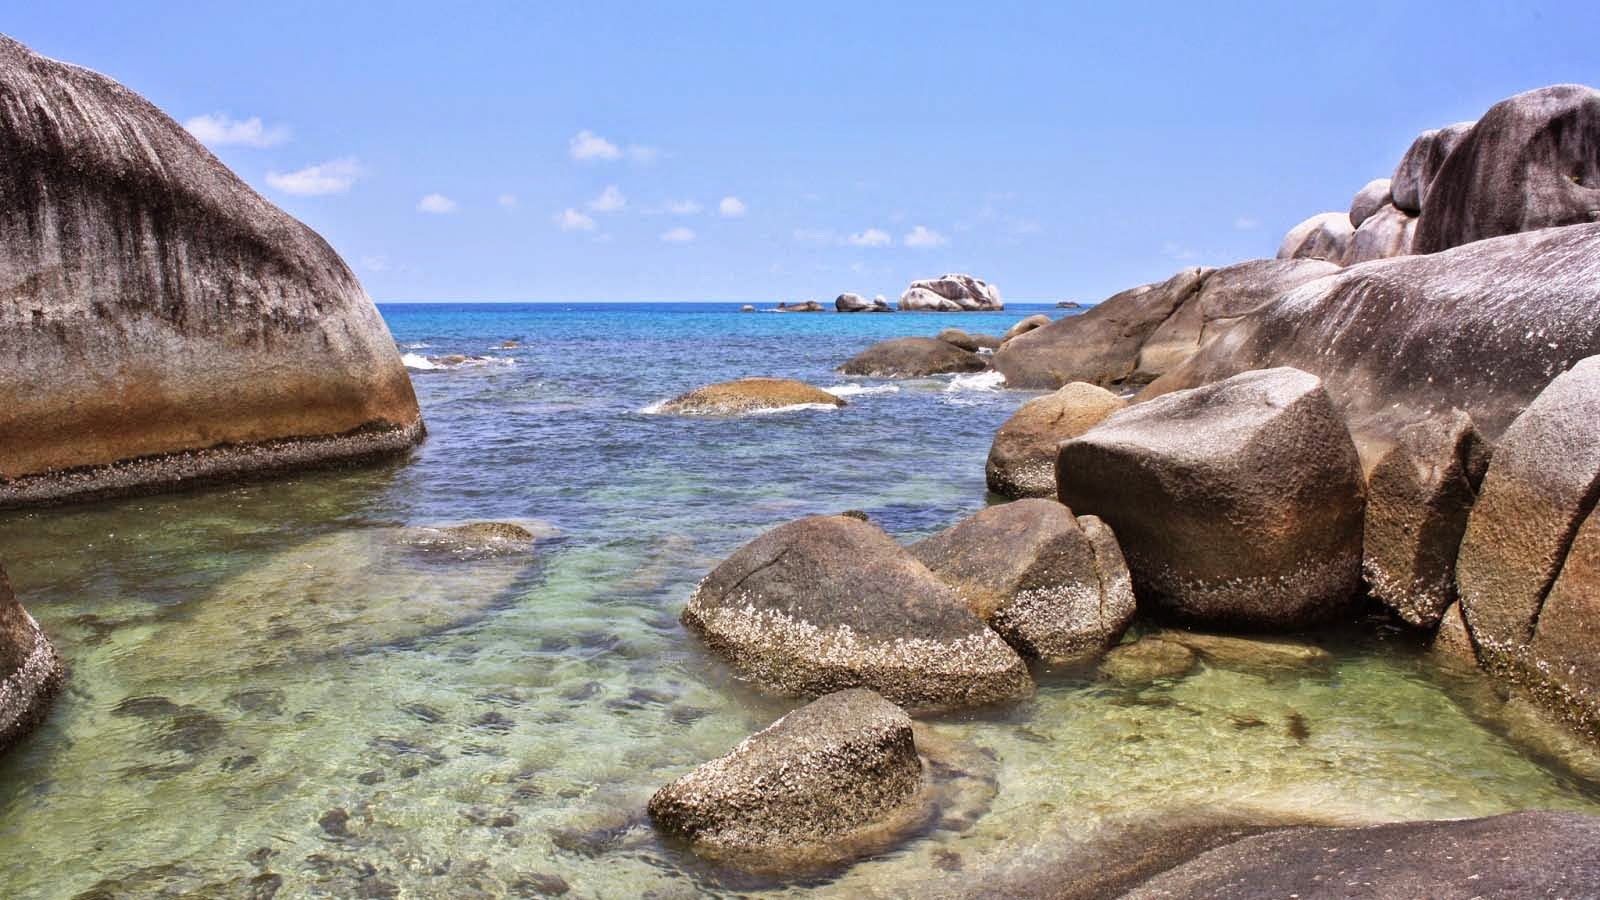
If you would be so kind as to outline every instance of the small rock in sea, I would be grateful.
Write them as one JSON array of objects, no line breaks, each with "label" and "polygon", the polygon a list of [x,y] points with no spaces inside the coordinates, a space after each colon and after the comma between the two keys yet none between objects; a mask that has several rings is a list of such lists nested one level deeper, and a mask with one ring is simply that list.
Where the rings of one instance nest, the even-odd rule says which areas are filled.
[{"label": "small rock in sea", "polygon": [[513,728],[515,724],[513,720],[496,711],[490,711],[477,718],[473,723],[473,727],[496,732],[504,732]]},{"label": "small rock in sea", "polygon": [[704,386],[680,395],[660,405],[659,412],[681,415],[732,416],[755,412],[801,406],[844,407],[847,401],[819,388],[791,379],[752,377]]},{"label": "small rock in sea", "polygon": [[224,702],[239,711],[274,716],[282,715],[285,692],[278,689],[249,689],[235,692],[229,695]]},{"label": "small rock in sea", "polygon": [[520,897],[560,897],[570,892],[570,886],[566,880],[559,875],[548,873],[530,873],[520,876],[509,885],[512,892]]},{"label": "small rock in sea", "polygon": [[370,786],[383,782],[386,778],[385,772],[381,769],[375,769],[359,774],[356,779],[360,784]]},{"label": "small rock in sea", "polygon": [[1246,730],[1265,726],[1267,724],[1261,719],[1251,715],[1245,715],[1235,714],[1229,716],[1233,727],[1237,730]]},{"label": "small rock in sea", "polygon": [[1203,633],[1179,629],[1162,629],[1152,636],[1157,639],[1182,645],[1206,658],[1210,662],[1228,667],[1268,669],[1299,669],[1311,666],[1327,666],[1333,661],[1333,655],[1325,649],[1308,643],[1282,639],[1253,638]]},{"label": "small rock in sea", "polygon": [[499,344],[500,349],[517,349],[520,345],[518,341],[509,339],[503,341]]},{"label": "small rock in sea", "polygon": [[756,307],[750,304],[746,304],[741,307],[740,312],[757,312]]},{"label": "small rock in sea", "polygon": [[988,368],[988,363],[977,354],[936,338],[916,337],[890,339],[877,343],[848,360],[837,369],[844,375],[891,378],[902,377],[909,378],[948,373],[980,372]]},{"label": "small rock in sea", "polygon": [[1305,743],[1311,734],[1308,722],[1304,716],[1297,712],[1290,712],[1286,718],[1286,734],[1301,744]]},{"label": "small rock in sea", "polygon": [[871,521],[869,515],[864,511],[857,509],[850,509],[839,513],[839,515],[865,522]]},{"label": "small rock in sea", "polygon": [[444,714],[435,708],[422,703],[408,703],[400,706],[400,710],[417,719],[430,724],[437,724],[445,720]]},{"label": "small rock in sea", "polygon": [[680,703],[670,708],[668,712],[668,719],[675,724],[683,726],[691,725],[708,715],[708,711],[702,708]]},{"label": "small rock in sea", "polygon": [[348,825],[350,818],[349,812],[343,808],[335,808],[325,812],[317,821],[326,834],[336,838],[345,838],[353,836],[348,829]]},{"label": "small rock in sea", "polygon": [[940,849],[933,854],[933,863],[935,867],[943,871],[953,872],[962,870],[964,865],[961,855],[957,852],[946,849]]}]

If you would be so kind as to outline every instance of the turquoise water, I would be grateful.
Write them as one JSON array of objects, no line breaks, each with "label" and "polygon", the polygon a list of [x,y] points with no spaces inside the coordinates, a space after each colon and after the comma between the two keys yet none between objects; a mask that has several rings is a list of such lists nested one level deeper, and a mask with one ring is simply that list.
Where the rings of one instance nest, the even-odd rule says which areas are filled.
[{"label": "turquoise water", "polygon": [[[936,871],[949,888],[980,882],[985,864],[1027,851],[1042,835],[1083,835],[1129,811],[1212,805],[1353,821],[1472,815],[1535,807],[1596,809],[1593,783],[1521,746],[1448,686],[1406,636],[1373,627],[1330,638],[1326,663],[1292,671],[1212,661],[1179,681],[1120,688],[1079,673],[1042,673],[1038,696],[1013,708],[935,719],[927,732],[967,760],[944,824],[890,852],[801,884],[753,883],[710,870],[655,838],[641,811],[653,789],[727,748],[795,705],[742,687],[676,621],[690,589],[722,557],[763,530],[802,515],[858,508],[903,540],[927,535],[985,504],[983,460],[994,430],[1027,396],[974,379],[843,380],[831,368],[877,339],[957,327],[997,334],[1037,308],[993,314],[742,314],[735,305],[424,305],[384,306],[396,342],[419,364],[457,354],[479,359],[412,373],[431,434],[409,462],[190,493],[0,515],[0,551],[20,595],[72,664],[70,685],[45,728],[0,761],[0,894],[9,897],[142,896],[538,896],[561,887],[580,897],[684,896],[739,891],[905,896]],[[645,414],[651,404],[701,384],[746,375],[792,376],[848,394],[849,407],[719,420]],[[520,522],[541,536],[533,554],[469,554],[418,546],[416,527],[484,520]]]}]

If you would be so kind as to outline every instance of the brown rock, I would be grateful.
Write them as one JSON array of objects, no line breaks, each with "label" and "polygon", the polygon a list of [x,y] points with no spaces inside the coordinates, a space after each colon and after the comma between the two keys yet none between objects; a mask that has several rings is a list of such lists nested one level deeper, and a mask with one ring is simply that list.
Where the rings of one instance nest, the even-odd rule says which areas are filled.
[{"label": "brown rock", "polygon": [[795,380],[753,377],[708,385],[678,396],[662,405],[661,412],[684,415],[735,415],[794,406],[812,404],[840,407],[847,405],[844,400],[820,389]]},{"label": "brown rock", "polygon": [[1369,261],[1411,254],[1417,219],[1405,214],[1390,204],[1377,210],[1365,220],[1353,235],[1343,260],[1344,265],[1349,266]]},{"label": "brown rock", "polygon": [[1020,335],[1051,324],[1052,320],[1045,314],[1034,314],[1023,319],[1010,327],[1001,337],[1001,344]]},{"label": "brown rock", "polygon": [[1140,684],[1184,676],[1193,669],[1199,658],[1197,653],[1182,644],[1153,637],[1146,637],[1137,641],[1116,647],[1109,651],[1099,665],[1098,671],[1102,677],[1121,684]]},{"label": "brown rock", "polygon": [[1424,132],[1414,141],[1402,159],[1391,181],[1391,193],[1393,205],[1413,217],[1421,213],[1423,200],[1435,176],[1450,153],[1471,130],[1475,123],[1465,122]]},{"label": "brown rock", "polygon": [[935,338],[908,337],[888,340],[874,345],[840,366],[838,370],[841,374],[874,377],[918,377],[935,374],[984,371],[989,365],[976,354]]},{"label": "brown rock", "polygon": [[1051,394],[1028,401],[996,432],[986,463],[986,479],[990,490],[1007,497],[1055,497],[1055,470],[1057,447],[1061,442],[1080,435],[1126,404],[1106,389],[1080,382],[1067,385]]},{"label": "brown rock", "polygon": [[941,330],[936,337],[940,340],[970,352],[976,352],[981,349],[996,349],[1001,343],[1000,339],[987,335],[969,333],[953,327]]},{"label": "brown rock", "polygon": [[45,717],[64,679],[62,665],[52,645],[38,624],[17,601],[4,570],[0,568],[0,753],[7,749],[38,725]]},{"label": "brown rock", "polygon": [[1347,212],[1326,212],[1311,217],[1294,226],[1284,237],[1277,254],[1277,259],[1319,259],[1338,263],[1346,254],[1355,229]]}]

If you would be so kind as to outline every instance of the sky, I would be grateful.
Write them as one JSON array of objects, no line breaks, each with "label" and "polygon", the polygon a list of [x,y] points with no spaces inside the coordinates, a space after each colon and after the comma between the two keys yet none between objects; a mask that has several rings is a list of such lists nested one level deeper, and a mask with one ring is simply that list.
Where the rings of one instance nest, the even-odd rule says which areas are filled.
[{"label": "sky", "polygon": [[1368,179],[1388,176],[1418,131],[1476,117],[1499,99],[1550,83],[1600,84],[1600,14],[1590,2],[1093,3],[649,3],[71,2],[24,2],[0,18],[0,30],[44,54],[106,73],[144,95],[193,131],[246,182],[329,239],[377,301],[829,300],[842,291],[896,297],[911,280],[957,270],[991,281],[1008,300],[1094,300],[1181,269],[1273,255],[1284,232],[1311,213],[1343,208]]}]

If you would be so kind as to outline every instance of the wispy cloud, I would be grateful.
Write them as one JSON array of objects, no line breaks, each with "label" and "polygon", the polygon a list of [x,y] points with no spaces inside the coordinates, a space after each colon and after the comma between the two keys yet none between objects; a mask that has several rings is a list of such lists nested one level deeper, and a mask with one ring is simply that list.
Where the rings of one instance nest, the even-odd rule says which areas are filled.
[{"label": "wispy cloud", "polygon": [[305,167],[288,173],[269,171],[266,176],[268,184],[285,193],[307,196],[335,194],[347,192],[364,171],[355,158],[344,158]]},{"label": "wispy cloud", "polygon": [[1251,217],[1242,216],[1234,219],[1234,229],[1244,231],[1257,229],[1261,224],[1259,220]]},{"label": "wispy cloud", "polygon": [[1180,261],[1190,261],[1200,258],[1200,253],[1193,248],[1171,241],[1163,243],[1162,250],[1163,254],[1172,259]]},{"label": "wispy cloud", "polygon": [[725,196],[720,202],[718,207],[720,215],[731,218],[743,217],[748,209],[745,204],[738,196]]},{"label": "wispy cloud", "polygon": [[573,208],[567,208],[555,216],[555,221],[562,231],[593,231],[596,227],[595,220],[590,216]]},{"label": "wispy cloud", "polygon": [[893,238],[885,231],[875,228],[869,228],[864,231],[852,234],[847,239],[849,244],[860,247],[885,247],[893,244]]},{"label": "wispy cloud", "polygon": [[431,193],[421,198],[417,205],[417,211],[433,214],[446,214],[454,212],[457,208],[457,202],[444,195],[437,193]]},{"label": "wispy cloud", "polygon": [[289,140],[290,130],[284,126],[266,127],[258,116],[236,121],[224,112],[197,116],[184,121],[184,126],[197,140],[210,147],[239,145],[263,148],[277,145]]},{"label": "wispy cloud", "polygon": [[650,165],[657,161],[660,155],[659,149],[654,147],[638,145],[629,145],[626,150],[628,157],[631,161],[640,165]]},{"label": "wispy cloud", "polygon": [[702,206],[698,202],[691,200],[669,202],[666,207],[666,211],[674,215],[696,215],[702,211]]},{"label": "wispy cloud", "polygon": [[917,225],[903,237],[903,243],[906,247],[922,249],[938,247],[948,244],[948,239],[943,235],[922,225]]},{"label": "wispy cloud", "polygon": [[516,208],[519,203],[519,199],[515,194],[509,193],[503,193],[497,196],[497,203],[500,207],[508,209]]},{"label": "wispy cloud", "polygon": [[818,228],[797,228],[792,231],[792,237],[796,242],[808,244],[821,245],[833,243],[836,233],[830,229]]},{"label": "wispy cloud", "polygon": [[590,211],[603,213],[615,212],[624,208],[627,202],[625,197],[616,185],[607,185],[599,195],[588,202],[587,206]]},{"label": "wispy cloud", "polygon": [[569,152],[572,158],[580,161],[603,160],[615,160],[621,157],[621,151],[615,144],[585,128],[569,140]]},{"label": "wispy cloud", "polygon": [[660,240],[671,243],[685,243],[693,241],[697,235],[692,229],[682,226],[678,226],[663,232],[660,236]]}]

